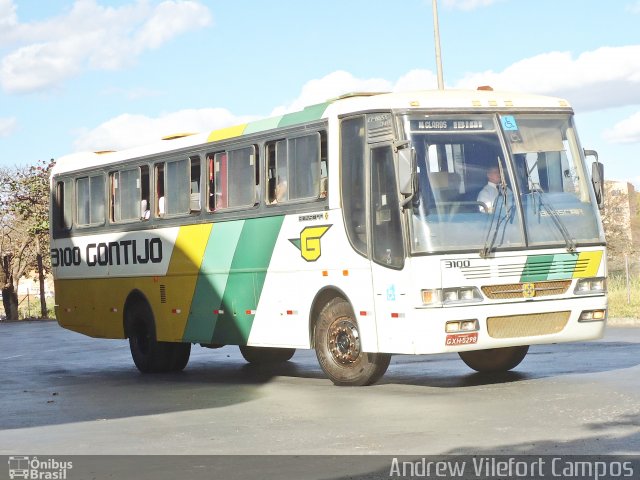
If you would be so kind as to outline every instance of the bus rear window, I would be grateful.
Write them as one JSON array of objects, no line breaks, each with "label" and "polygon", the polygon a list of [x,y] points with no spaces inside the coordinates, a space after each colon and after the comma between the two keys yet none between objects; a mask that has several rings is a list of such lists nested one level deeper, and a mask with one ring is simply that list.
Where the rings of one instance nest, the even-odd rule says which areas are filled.
[{"label": "bus rear window", "polygon": [[73,197],[72,181],[68,179],[64,180],[58,181],[56,185],[54,204],[54,226],[55,230],[68,230],[72,227]]}]

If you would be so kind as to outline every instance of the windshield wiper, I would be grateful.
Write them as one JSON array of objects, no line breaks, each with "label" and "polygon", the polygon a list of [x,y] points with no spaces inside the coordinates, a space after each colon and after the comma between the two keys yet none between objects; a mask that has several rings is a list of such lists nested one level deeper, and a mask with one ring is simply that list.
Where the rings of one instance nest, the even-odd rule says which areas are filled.
[{"label": "windshield wiper", "polygon": [[[498,186],[499,194],[494,203],[491,219],[483,247],[479,252],[480,258],[487,258],[491,253],[495,244],[500,229],[500,225],[510,217],[513,211],[513,201],[511,206],[507,206],[508,189],[507,187],[503,168],[498,157],[498,166],[500,174],[500,183]],[[498,211],[498,202],[500,212],[502,212],[503,208],[508,208],[504,215],[499,216],[494,228],[494,224]]]},{"label": "windshield wiper", "polygon": [[537,194],[540,204],[540,205],[551,218],[554,224],[564,239],[567,252],[572,253],[576,252],[576,245],[574,241],[554,208],[543,199],[543,191],[538,187],[534,186],[531,191]]}]

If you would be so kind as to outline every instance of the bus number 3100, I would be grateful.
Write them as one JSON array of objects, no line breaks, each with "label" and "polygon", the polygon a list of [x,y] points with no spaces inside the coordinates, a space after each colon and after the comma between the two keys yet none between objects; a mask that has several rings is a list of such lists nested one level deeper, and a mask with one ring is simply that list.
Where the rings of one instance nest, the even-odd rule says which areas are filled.
[{"label": "bus number 3100", "polygon": [[468,260],[447,260],[449,261],[445,261],[445,268],[465,268],[470,267],[470,261]]}]

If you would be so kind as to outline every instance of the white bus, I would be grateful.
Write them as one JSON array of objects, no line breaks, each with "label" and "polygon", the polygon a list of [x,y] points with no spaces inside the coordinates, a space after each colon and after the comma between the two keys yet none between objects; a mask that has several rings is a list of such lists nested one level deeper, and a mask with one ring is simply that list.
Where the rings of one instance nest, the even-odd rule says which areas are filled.
[{"label": "white bus", "polygon": [[[596,153],[582,149],[574,127],[572,107],[563,99],[491,91],[421,91],[411,93],[352,93],[299,112],[198,135],[178,135],[140,149],[119,152],[83,153],[59,158],[52,175],[51,254],[59,325],[90,336],[129,339],[132,357],[141,372],[181,371],[187,364],[192,343],[211,348],[235,344],[250,363],[289,361],[295,349],[315,349],[321,368],[336,385],[367,385],[377,381],[387,369],[391,354],[432,354],[456,351],[469,367],[481,372],[512,370],[526,355],[529,346],[601,338],[607,317],[605,242],[598,207],[602,205],[602,167]],[[586,170],[585,154],[596,155],[591,174]]]}]

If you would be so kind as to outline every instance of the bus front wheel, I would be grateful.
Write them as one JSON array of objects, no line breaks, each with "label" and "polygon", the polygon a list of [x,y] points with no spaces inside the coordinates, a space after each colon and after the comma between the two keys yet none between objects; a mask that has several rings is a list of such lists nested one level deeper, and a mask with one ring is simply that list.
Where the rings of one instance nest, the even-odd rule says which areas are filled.
[{"label": "bus front wheel", "polygon": [[475,370],[482,373],[505,372],[511,370],[521,363],[528,351],[529,346],[517,346],[510,347],[480,350],[474,351],[459,352],[459,355],[466,365]]},{"label": "bus front wheel", "polygon": [[371,353],[362,351],[359,329],[352,309],[349,303],[342,298],[337,297],[325,305],[321,311],[314,332],[314,340],[316,353],[320,366],[329,379],[337,386],[363,386],[373,384],[383,376],[387,369],[392,355],[384,353]]},{"label": "bus front wheel", "polygon": [[127,330],[132,358],[139,371],[143,373],[160,373],[181,371],[185,368],[189,360],[191,347],[191,343],[157,342],[154,320],[149,306],[142,303],[133,306],[128,313],[127,324]]},{"label": "bus front wheel", "polygon": [[258,365],[263,364],[283,363],[291,359],[295,353],[295,349],[289,348],[254,347],[252,346],[239,346],[240,351],[244,359],[249,363]]}]

